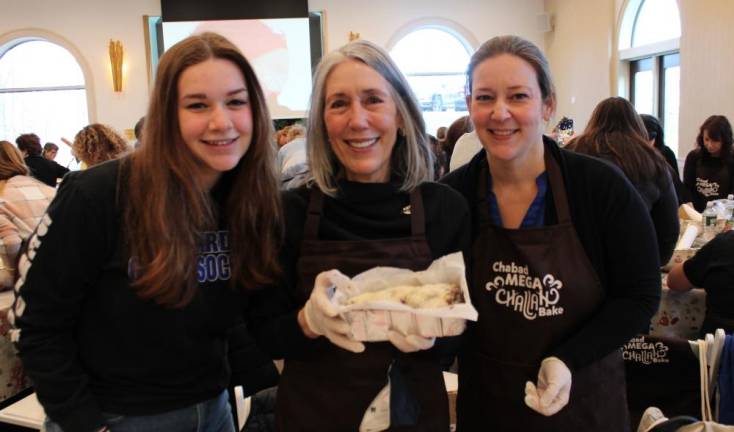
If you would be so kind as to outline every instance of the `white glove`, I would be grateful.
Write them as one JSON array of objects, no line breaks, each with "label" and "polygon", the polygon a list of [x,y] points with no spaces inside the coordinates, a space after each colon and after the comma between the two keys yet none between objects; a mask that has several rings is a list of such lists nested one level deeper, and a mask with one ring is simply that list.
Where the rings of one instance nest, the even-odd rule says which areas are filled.
[{"label": "white glove", "polygon": [[556,357],[547,357],[542,362],[538,374],[538,382],[537,387],[530,381],[526,382],[525,393],[525,402],[527,406],[539,413],[546,416],[550,416],[555,414],[568,404],[572,380],[571,372],[565,364],[561,360]]},{"label": "white glove", "polygon": [[310,330],[317,335],[323,335],[334,344],[346,350],[358,353],[363,352],[365,348],[364,344],[354,340],[349,337],[349,325],[338,313],[334,305],[331,303],[327,292],[334,283],[332,282],[340,278],[347,279],[349,278],[337,270],[329,270],[331,271],[322,272],[316,277],[314,286],[309,299],[303,308],[305,321]]},{"label": "white glove", "polygon": [[391,330],[388,333],[388,338],[393,345],[403,352],[408,353],[416,352],[422,350],[426,350],[432,348],[435,342],[435,337],[431,338],[426,338],[412,334],[405,336],[395,331]]}]

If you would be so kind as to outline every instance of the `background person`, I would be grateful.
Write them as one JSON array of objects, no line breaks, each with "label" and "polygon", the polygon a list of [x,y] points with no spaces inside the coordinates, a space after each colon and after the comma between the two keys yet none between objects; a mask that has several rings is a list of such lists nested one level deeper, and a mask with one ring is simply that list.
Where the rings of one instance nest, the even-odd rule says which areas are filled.
[{"label": "background person", "polygon": [[41,155],[42,149],[40,142],[40,138],[35,134],[22,134],[16,138],[16,143],[18,148],[24,156],[24,161],[26,165],[30,170],[31,176],[52,187],[56,187],[58,180],[62,178],[69,172],[68,168],[62,166],[54,161],[46,159]]},{"label": "background person", "polygon": [[689,193],[695,209],[700,212],[704,210],[708,201],[724,198],[729,194],[734,192],[734,161],[732,129],[731,125],[726,117],[721,115],[712,115],[701,126],[696,141],[696,148],[687,155],[684,167],[683,182]]},{"label": "background person", "polygon": [[458,431],[629,431],[623,364],[620,347],[649,322],[660,299],[659,263],[653,226],[642,199],[617,168],[597,159],[563,150],[542,134],[557,105],[548,60],[534,44],[515,36],[500,36],[487,41],[472,55],[467,72],[469,113],[484,148],[468,164],[449,174],[443,181],[462,193],[469,203],[472,218],[471,295],[480,319],[467,330],[467,342],[459,358]]},{"label": "background person", "polygon": [[566,147],[570,150],[607,160],[620,168],[641,196],[649,212],[655,228],[659,255],[661,264],[667,263],[671,257],[680,232],[678,213],[678,202],[669,167],[661,155],[646,142],[646,130],[641,119],[630,102],[620,97],[612,97],[604,100],[596,106],[582,135],[573,139]]},{"label": "background person", "polygon": [[[391,332],[390,342],[361,343],[348,338],[346,323],[327,306],[326,291],[331,277],[339,277],[335,269],[350,277],[376,266],[389,266],[418,270],[425,269],[435,258],[464,249],[468,242],[469,213],[461,196],[443,185],[431,183],[433,164],[421,112],[407,81],[385,51],[370,42],[360,40],[348,44],[324,56],[314,76],[308,130],[308,153],[313,181],[284,194],[286,237],[282,253],[284,279],[279,290],[266,290],[252,300],[251,327],[255,329],[260,343],[276,358],[286,358],[277,398],[276,419],[280,431],[357,431],[372,402],[387,383],[388,372],[402,376],[409,398],[420,406],[418,417],[407,410],[393,406],[391,430],[410,431],[449,430],[448,404],[440,361],[456,340],[449,338],[434,340]],[[390,394],[398,395],[398,387],[393,387]]]},{"label": "background person", "polygon": [[86,126],[77,133],[72,144],[72,155],[81,161],[81,169],[85,169],[103,162],[121,157],[130,150],[126,140],[122,137],[109,126],[97,123]]},{"label": "background person", "polygon": [[48,205],[55,195],[56,190],[29,176],[29,170],[23,161],[22,155],[13,144],[7,141],[0,141],[0,264],[0,290],[12,289],[16,279],[18,255],[23,241],[28,239],[45,212]]},{"label": "background person", "polygon": [[45,159],[50,160],[55,160],[56,157],[58,152],[59,147],[56,144],[49,142],[43,146],[42,154]]},{"label": "background person", "polygon": [[677,159],[673,151],[665,144],[664,137],[664,131],[658,119],[652,115],[644,114],[640,114],[648,135],[648,143],[656,149],[664,158],[670,167],[670,172],[676,192],[679,204],[687,203],[691,201],[687,190],[681,181]]},{"label": "background person", "polygon": [[734,290],[732,284],[734,277],[734,230],[719,235],[707,243],[691,258],[673,266],[667,277],[667,284],[670,289],[676,291],[687,291],[695,287],[703,288],[706,292],[706,312],[699,334],[703,337],[708,333],[714,334],[717,328],[723,328],[728,335],[734,332]]},{"label": "background person", "polygon": [[[127,157],[71,174],[62,186],[30,243],[29,253],[21,259],[21,285],[13,310],[18,330],[14,331],[20,356],[48,418],[44,430],[66,432],[108,430],[162,431],[234,431],[226,388],[230,381],[227,341],[233,329],[243,327],[244,290],[272,282],[279,269],[275,252],[278,241],[279,202],[270,137],[271,125],[263,94],[252,67],[233,44],[214,33],[205,33],[186,38],[166,51],[160,60],[148,110],[143,147]],[[237,365],[250,371],[250,381],[242,384],[248,393],[274,384],[273,362],[250,343],[246,363]]]}]

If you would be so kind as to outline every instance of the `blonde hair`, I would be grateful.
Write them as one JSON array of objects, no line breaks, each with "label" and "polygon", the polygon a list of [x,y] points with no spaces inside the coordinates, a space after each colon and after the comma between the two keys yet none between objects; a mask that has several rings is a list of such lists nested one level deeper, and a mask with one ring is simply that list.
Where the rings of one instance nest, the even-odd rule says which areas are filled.
[{"label": "blonde hair", "polygon": [[128,152],[129,148],[126,141],[116,132],[110,127],[103,124],[95,123],[87,126],[76,134],[72,147],[72,154],[78,159],[82,161],[90,167],[105,161],[118,158]]},{"label": "blonde hair", "polygon": [[398,115],[403,124],[403,132],[399,134],[392,152],[390,168],[392,173],[402,178],[400,190],[410,191],[423,182],[433,180],[433,157],[425,131],[425,124],[416,99],[407,81],[396,65],[382,48],[365,40],[356,40],[324,56],[319,64],[314,76],[307,131],[308,157],[313,180],[323,193],[334,197],[337,191],[336,181],[341,169],[339,162],[328,141],[324,117],[326,84],[329,74],[337,65],[349,60],[355,60],[363,63],[375,70],[388,82],[391,96],[395,103]]},{"label": "blonde hair", "polygon": [[14,145],[7,141],[3,140],[0,143],[0,180],[6,180],[17,175],[29,175],[29,169],[25,164],[21,153]]}]

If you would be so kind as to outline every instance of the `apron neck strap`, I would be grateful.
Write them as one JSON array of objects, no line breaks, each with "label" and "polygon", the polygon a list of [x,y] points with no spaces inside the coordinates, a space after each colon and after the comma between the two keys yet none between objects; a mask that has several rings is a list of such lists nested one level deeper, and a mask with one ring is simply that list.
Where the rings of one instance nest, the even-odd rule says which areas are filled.
[{"label": "apron neck strap", "polygon": [[[571,223],[571,220],[566,191],[563,181],[560,167],[558,163],[553,157],[548,149],[544,147],[544,160],[550,188],[553,198],[558,221],[559,224]],[[479,175],[478,197],[477,198],[479,206],[479,220],[481,224],[488,224],[492,223],[489,214],[488,192],[489,172],[488,163],[482,163]]]},{"label": "apron neck strap", "polygon": [[[318,238],[318,231],[323,208],[324,194],[317,186],[313,186],[311,190],[304,229],[304,239],[309,239],[314,240]],[[410,202],[411,232],[412,236],[425,236],[425,218],[423,201],[420,187],[416,187],[410,193]]]},{"label": "apron neck strap", "polygon": [[412,236],[425,236],[425,217],[423,201],[420,186],[413,188],[410,194],[410,204],[411,230]]},{"label": "apron neck strap", "polygon": [[317,239],[318,235],[318,231],[323,205],[324,196],[320,189],[314,184],[311,190],[304,231],[304,239]]}]

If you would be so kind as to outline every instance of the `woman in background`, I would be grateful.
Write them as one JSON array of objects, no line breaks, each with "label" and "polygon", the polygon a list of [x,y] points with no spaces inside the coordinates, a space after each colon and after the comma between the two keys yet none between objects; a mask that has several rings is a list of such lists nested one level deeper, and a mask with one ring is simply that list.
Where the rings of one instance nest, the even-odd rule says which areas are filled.
[{"label": "woman in background", "polygon": [[52,187],[56,187],[58,181],[62,178],[69,172],[68,168],[64,167],[52,160],[49,160],[42,156],[42,148],[40,142],[40,138],[35,134],[22,134],[16,138],[16,143],[18,148],[24,156],[24,161],[26,165],[30,170],[31,176]]},{"label": "woman in background", "polygon": [[[370,424],[371,430],[445,431],[449,430],[448,403],[442,375],[443,352],[451,349],[452,338],[430,339],[390,332],[390,342],[360,343],[350,338],[347,323],[334,312],[325,294],[333,278],[339,277],[339,271],[351,277],[377,265],[422,270],[441,256],[464,249],[468,242],[468,211],[461,196],[444,185],[432,183],[433,163],[420,108],[404,76],[383,49],[362,39],[345,45],[323,57],[314,76],[308,130],[308,153],[313,181],[284,194],[286,237],[282,255],[284,279],[279,290],[265,290],[251,303],[251,326],[273,357],[286,359],[277,397],[276,419],[279,431],[355,431]],[[395,396],[388,420],[375,424],[373,402],[388,383],[388,373],[392,377],[390,394]]]},{"label": "woman in background", "polygon": [[621,346],[648,324],[660,300],[659,262],[654,230],[643,201],[618,169],[600,160],[565,150],[542,134],[556,107],[556,97],[548,62],[537,46],[517,36],[500,36],[487,41],[472,55],[467,72],[467,103],[472,121],[483,148],[469,163],[446,176],[443,181],[462,193],[469,203],[472,216],[471,297],[480,319],[468,329],[467,343],[459,358],[459,387],[457,415],[457,431],[587,431],[622,432],[630,430]]},{"label": "woman in background", "polygon": [[664,158],[670,167],[670,171],[679,205],[685,203],[690,202],[689,193],[681,181],[677,159],[673,151],[665,144],[664,137],[664,131],[660,123],[656,117],[646,114],[640,115],[647,131],[648,139],[648,143],[656,149]]},{"label": "woman in background", "polygon": [[97,123],[93,123],[85,127],[76,134],[72,146],[72,155],[82,162],[81,168],[85,169],[103,162],[121,157],[130,150],[128,145],[124,138],[122,137],[109,126]]},{"label": "woman in background", "polygon": [[612,97],[604,100],[597,105],[583,133],[568,144],[567,149],[608,160],[621,169],[639,193],[645,203],[654,224],[657,239],[660,262],[667,263],[671,256],[679,235],[678,203],[669,167],[658,151],[648,145],[646,128],[630,102],[620,97]]},{"label": "woman in background", "polygon": [[[22,360],[47,416],[45,431],[83,432],[105,430],[234,432],[226,388],[231,383],[227,341],[234,329],[242,329],[246,290],[273,282],[279,268],[276,255],[279,235],[280,205],[270,137],[271,124],[260,85],[251,66],[235,46],[217,34],[205,33],[188,37],[165,52],[160,60],[144,128],[144,145],[127,157],[69,174],[30,242],[29,252],[20,259],[21,284],[14,306],[17,345]],[[236,366],[249,371],[250,381],[242,383],[248,393],[274,385],[274,363],[249,344],[250,353],[239,357],[247,362]]]},{"label": "woman in background", "polygon": [[19,151],[9,141],[0,141],[0,264],[0,290],[11,289],[15,283],[17,258],[23,241],[28,239],[43,215],[57,190],[29,176],[29,171]]},{"label": "woman in background", "polygon": [[732,130],[731,125],[726,117],[721,115],[712,115],[701,126],[696,141],[697,148],[688,153],[684,166],[683,182],[690,194],[693,205],[697,211],[702,212],[705,208],[708,201],[724,198],[729,194],[734,192],[734,156]]}]

